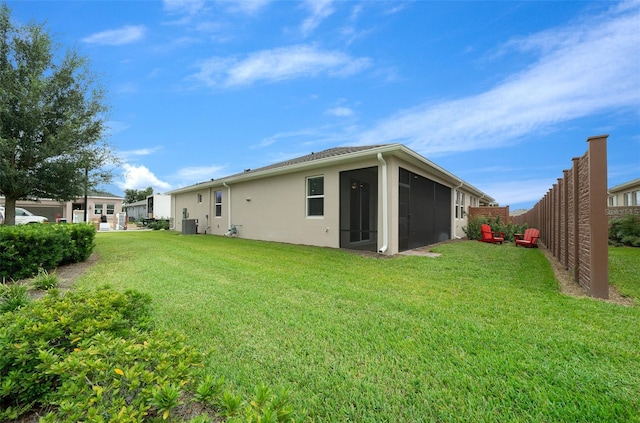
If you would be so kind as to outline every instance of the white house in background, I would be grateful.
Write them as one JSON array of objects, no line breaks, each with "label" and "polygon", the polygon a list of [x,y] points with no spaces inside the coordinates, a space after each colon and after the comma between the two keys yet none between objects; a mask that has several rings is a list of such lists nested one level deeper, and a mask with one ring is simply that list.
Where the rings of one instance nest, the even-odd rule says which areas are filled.
[{"label": "white house in background", "polygon": [[205,234],[236,236],[244,238],[339,248],[367,250],[390,254],[464,236],[463,228],[467,223],[467,207],[496,203],[493,198],[401,144],[333,148],[264,167],[170,191],[172,228],[183,233],[195,232]]},{"label": "white house in background", "polygon": [[143,219],[169,220],[171,215],[171,196],[167,194],[153,194],[142,200],[129,204],[125,204],[122,209],[127,213],[128,221],[137,221]]}]

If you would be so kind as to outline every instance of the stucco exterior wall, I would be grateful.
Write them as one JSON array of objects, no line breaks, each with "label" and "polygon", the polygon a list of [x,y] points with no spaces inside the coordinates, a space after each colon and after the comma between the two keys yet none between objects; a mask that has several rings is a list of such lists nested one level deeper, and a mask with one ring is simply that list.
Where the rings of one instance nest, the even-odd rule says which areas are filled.
[{"label": "stucco exterior wall", "polygon": [[[233,224],[237,229],[237,237],[243,238],[336,248],[340,248],[340,215],[341,211],[340,196],[341,187],[340,172],[377,168],[377,210],[375,214],[378,251],[386,245],[385,254],[396,254],[399,250],[399,169],[401,168],[451,189],[450,209],[451,213],[450,233],[446,234],[447,238],[464,237],[462,227],[466,226],[468,206],[472,205],[472,195],[464,187],[451,182],[440,169],[425,168],[424,163],[412,158],[405,159],[392,154],[383,155],[387,171],[387,208],[385,213],[383,205],[383,166],[376,155],[372,155],[326,164],[322,167],[309,165],[294,172],[287,173],[275,171],[269,175],[239,175],[190,187],[186,190],[171,193],[171,229],[182,232],[183,209],[187,210],[189,219],[197,219],[197,233],[224,236]],[[307,177],[324,176],[324,217],[307,217]],[[465,193],[464,213],[455,218],[455,189]],[[221,215],[216,218],[215,191],[220,191],[222,195]],[[384,238],[385,222],[389,237]]]},{"label": "stucco exterior wall", "polygon": [[[224,235],[233,224],[237,227],[238,237],[253,239],[339,248],[340,239],[339,234],[339,176],[341,171],[376,166],[378,160],[365,160],[359,162],[317,169],[311,169],[289,174],[242,182],[230,183],[228,188],[222,185],[186,193],[172,195],[172,217],[174,221],[172,229],[182,232],[182,209],[187,208],[190,219],[198,219],[198,233]],[[306,185],[307,177],[324,176],[324,217],[307,217],[306,206]],[[222,213],[221,217],[215,217],[214,191],[222,191]],[[378,235],[380,239],[381,214],[378,214]],[[231,199],[231,219],[229,219],[229,195]],[[202,203],[197,202],[198,194],[202,195]],[[382,208],[379,199],[378,209]]]}]

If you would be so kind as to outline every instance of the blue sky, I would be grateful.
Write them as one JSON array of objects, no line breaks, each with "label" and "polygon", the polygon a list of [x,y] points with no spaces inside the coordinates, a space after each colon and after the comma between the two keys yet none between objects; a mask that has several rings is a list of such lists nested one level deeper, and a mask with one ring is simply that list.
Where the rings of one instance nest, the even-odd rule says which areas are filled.
[{"label": "blue sky", "polygon": [[91,59],[91,66],[107,90],[109,138],[123,162],[119,178],[105,189],[122,196],[124,189],[142,189],[151,186],[162,192],[337,146],[402,143],[514,209],[532,207],[571,165],[571,158],[585,153],[589,136],[609,134],[608,149],[609,187],[640,177],[640,2],[516,1],[433,2],[429,1],[170,1],[8,1],[15,22],[41,21],[63,47],[72,47]]}]

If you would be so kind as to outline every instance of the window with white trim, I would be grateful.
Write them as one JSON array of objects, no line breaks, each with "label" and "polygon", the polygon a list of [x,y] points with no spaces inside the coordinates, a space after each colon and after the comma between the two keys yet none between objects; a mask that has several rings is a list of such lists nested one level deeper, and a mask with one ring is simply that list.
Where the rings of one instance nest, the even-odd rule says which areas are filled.
[{"label": "window with white trim", "polygon": [[626,206],[630,206],[632,205],[631,200],[632,200],[631,196],[631,192],[626,192],[628,193],[624,193],[624,205]]},{"label": "window with white trim", "polygon": [[464,192],[456,191],[455,202],[455,218],[459,218],[460,219],[464,218],[465,196]]},{"label": "window with white trim", "polygon": [[109,215],[113,215],[115,212],[115,204],[107,204],[106,207],[106,214]]},{"label": "window with white trim", "polygon": [[203,201],[203,198],[201,193],[198,193],[197,196],[197,201],[200,205]]},{"label": "window with white trim", "polygon": [[221,217],[222,215],[222,191],[216,191],[214,192],[215,204],[215,216],[217,217]]},{"label": "window with white trim", "polygon": [[103,213],[103,204],[95,204],[94,207],[94,215],[102,215]]},{"label": "window with white trim", "polygon": [[635,191],[633,194],[633,205],[636,206],[640,206],[640,191]]},{"label": "window with white trim", "polygon": [[306,191],[307,217],[320,217],[324,216],[324,176],[315,176],[313,177],[308,177],[306,181]]}]

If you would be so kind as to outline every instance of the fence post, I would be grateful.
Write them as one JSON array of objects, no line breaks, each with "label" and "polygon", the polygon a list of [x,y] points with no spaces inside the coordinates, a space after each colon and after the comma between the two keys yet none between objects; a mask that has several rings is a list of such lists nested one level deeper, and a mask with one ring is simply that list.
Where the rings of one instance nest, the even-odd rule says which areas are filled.
[{"label": "fence post", "polygon": [[607,195],[607,151],[606,147],[608,135],[602,135],[588,138],[589,164],[589,225],[591,245],[590,251],[591,285],[590,295],[599,298],[607,299],[609,287],[608,262],[608,219],[606,215]]},{"label": "fence post", "polygon": [[569,203],[569,199],[568,190],[569,192],[568,170],[563,170],[563,203],[563,212],[562,219],[564,223],[563,228],[563,240],[564,260],[563,264],[565,269],[569,269]]},{"label": "fence post", "polygon": [[578,170],[579,157],[572,158],[573,164],[573,179],[572,184],[573,206],[573,234],[572,238],[573,248],[574,266],[573,270],[574,274],[574,280],[579,283],[580,261],[580,247],[579,202],[579,168]]}]

